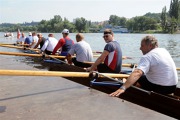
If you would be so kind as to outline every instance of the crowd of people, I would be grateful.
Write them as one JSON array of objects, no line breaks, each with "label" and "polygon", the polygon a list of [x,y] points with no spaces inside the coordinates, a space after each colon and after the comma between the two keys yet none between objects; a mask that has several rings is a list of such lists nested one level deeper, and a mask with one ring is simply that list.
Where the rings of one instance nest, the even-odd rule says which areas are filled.
[{"label": "crowd of people", "polygon": [[[122,52],[120,44],[114,39],[114,32],[110,29],[105,29],[103,34],[103,38],[106,44],[102,53],[101,54],[92,65],[84,62],[85,61],[93,62],[93,53],[91,48],[89,44],[84,40],[84,36],[81,32],[76,34],[76,43],[69,37],[69,33],[70,33],[68,29],[65,29],[61,32],[63,37],[57,40],[52,33],[48,35],[48,38],[43,37],[41,33],[36,34],[35,32],[29,32],[29,36],[25,37],[24,33],[21,33],[21,37],[17,41],[18,43],[23,44],[27,44],[31,48],[39,48],[41,52],[50,55],[54,55],[56,54],[61,56],[65,56],[69,64],[73,64],[77,66],[81,67],[90,72],[97,71],[103,73],[121,73],[122,61],[123,57],[122,56]],[[133,85],[134,85],[149,91],[154,91],[163,94],[170,94],[174,92],[178,83],[178,77],[175,64],[170,54],[166,49],[158,47],[158,41],[155,37],[151,35],[146,35],[141,41],[140,50],[142,51],[143,55],[140,60],[137,67],[130,75],[125,82],[119,89],[109,95],[116,97],[120,95],[126,91],[126,89]],[[73,56],[76,55],[76,57]]]}]

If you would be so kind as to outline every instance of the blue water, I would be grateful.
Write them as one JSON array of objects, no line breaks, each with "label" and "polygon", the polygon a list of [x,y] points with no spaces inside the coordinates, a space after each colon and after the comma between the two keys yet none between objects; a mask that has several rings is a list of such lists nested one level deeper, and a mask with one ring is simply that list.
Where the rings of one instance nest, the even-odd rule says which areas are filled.
[{"label": "blue water", "polygon": [[[141,51],[139,50],[140,46],[141,39],[148,34],[128,34],[115,33],[115,40],[117,40],[120,44],[123,52],[123,56],[133,57],[131,58],[133,59],[123,60],[123,63],[138,63],[139,60],[142,55]],[[180,34],[154,34],[154,36],[158,39],[159,43],[159,47],[161,47],[165,48],[169,51],[172,56],[173,60],[174,60],[177,67],[180,68]],[[102,38],[103,34],[101,33],[84,33],[85,40],[91,45],[93,51],[103,51],[105,44],[103,37]],[[12,38],[5,38],[3,37],[4,33],[0,32],[0,43],[15,43],[16,39],[16,37]],[[62,34],[60,33],[54,33],[55,37],[55,38],[59,40],[62,36]],[[76,33],[70,33],[69,37],[75,41],[75,37]],[[48,35],[48,33],[43,33],[43,36],[46,38]],[[180,71],[178,71],[178,72],[179,82],[180,80]],[[0,47],[0,51],[3,51],[4,48]],[[11,51],[16,51],[15,49],[11,49]],[[16,33],[14,33],[14,36],[16,36]],[[28,35],[28,33],[25,33],[25,35]],[[6,50],[7,52],[7,49]]]}]

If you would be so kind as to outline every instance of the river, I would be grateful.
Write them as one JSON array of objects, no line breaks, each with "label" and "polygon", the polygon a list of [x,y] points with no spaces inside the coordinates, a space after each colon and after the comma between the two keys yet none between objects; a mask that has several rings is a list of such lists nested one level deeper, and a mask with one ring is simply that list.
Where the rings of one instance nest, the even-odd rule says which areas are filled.
[{"label": "river", "polygon": [[[123,63],[138,63],[139,60],[142,55],[141,51],[139,50],[140,46],[141,39],[148,34],[128,34],[115,33],[115,40],[117,40],[120,44],[123,52],[123,56],[133,57],[131,58],[133,59],[123,60]],[[159,45],[159,47],[162,47],[167,49],[170,53],[177,67],[180,68],[180,34],[152,34],[158,39]],[[103,37],[103,33],[84,33],[85,40],[91,45],[93,51],[103,51],[105,44]],[[16,39],[16,37],[12,38],[5,38],[3,37],[4,33],[2,32],[0,32],[0,43],[15,43]],[[60,40],[58,39],[62,37],[62,34],[60,33],[54,33],[56,39]],[[70,33],[70,38],[74,40],[75,43],[75,37],[76,33]],[[45,38],[48,36],[48,33],[42,33]],[[178,72],[179,82],[180,80],[180,71],[178,71]],[[3,49],[4,48],[0,47],[0,51],[3,51]],[[25,33],[26,37],[28,34],[29,33]],[[16,33],[14,33],[14,36],[16,36]]]}]

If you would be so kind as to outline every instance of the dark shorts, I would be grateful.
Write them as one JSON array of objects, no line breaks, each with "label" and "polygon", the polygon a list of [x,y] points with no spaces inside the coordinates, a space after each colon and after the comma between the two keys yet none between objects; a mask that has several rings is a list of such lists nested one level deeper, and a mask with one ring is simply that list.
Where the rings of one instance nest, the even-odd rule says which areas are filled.
[{"label": "dark shorts", "polygon": [[49,55],[53,54],[52,53],[51,51],[45,50],[45,53]]},{"label": "dark shorts", "polygon": [[140,87],[146,90],[151,91],[152,91],[163,94],[170,94],[175,92],[176,86],[177,85],[169,86],[163,86],[155,84],[152,83],[147,80],[146,76],[143,75],[138,81],[138,83],[142,86]]},{"label": "dark shorts", "polygon": [[84,68],[91,67],[91,64],[89,64],[77,61],[76,58],[72,58],[72,62],[75,64],[73,65]]},{"label": "dark shorts", "polygon": [[109,68],[107,65],[103,64],[100,64],[97,66],[98,72],[103,73],[120,73],[118,72],[117,72]]}]

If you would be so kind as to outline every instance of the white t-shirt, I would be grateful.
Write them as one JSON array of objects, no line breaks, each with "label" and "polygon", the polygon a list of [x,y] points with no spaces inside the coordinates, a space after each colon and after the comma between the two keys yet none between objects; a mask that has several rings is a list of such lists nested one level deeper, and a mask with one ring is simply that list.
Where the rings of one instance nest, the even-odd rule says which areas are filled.
[{"label": "white t-shirt", "polygon": [[[36,36],[31,37],[33,38],[32,42],[33,46],[32,44],[31,48],[34,48],[38,42],[38,39],[40,39]],[[37,47],[40,48],[40,45]]]},{"label": "white t-shirt", "polygon": [[22,43],[22,45],[25,41],[26,37],[24,36],[23,38],[22,36],[16,41]]},{"label": "white t-shirt", "polygon": [[53,52],[54,49],[58,42],[58,40],[56,38],[52,37],[48,37],[45,42],[41,49],[43,51],[47,50]]},{"label": "white t-shirt", "polygon": [[175,64],[171,56],[167,50],[163,48],[155,48],[146,54],[142,56],[138,65],[137,69],[139,69],[143,71],[147,78],[150,82],[158,85],[167,86],[177,85],[178,81],[178,77]]},{"label": "white t-shirt", "polygon": [[79,62],[89,61],[93,61],[93,55],[92,50],[89,44],[83,40],[81,41],[80,41],[76,43],[73,45],[68,53],[72,55],[76,54],[76,60]]}]

